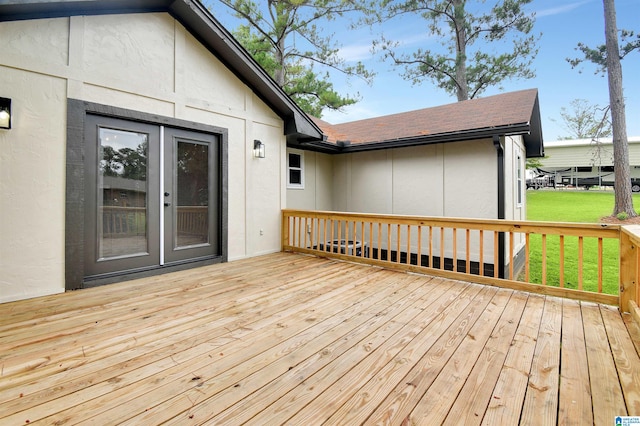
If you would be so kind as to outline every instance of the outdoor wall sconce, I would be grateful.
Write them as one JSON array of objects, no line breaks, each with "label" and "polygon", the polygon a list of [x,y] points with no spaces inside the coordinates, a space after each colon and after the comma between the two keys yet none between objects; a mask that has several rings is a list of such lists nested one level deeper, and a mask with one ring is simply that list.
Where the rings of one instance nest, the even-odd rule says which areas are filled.
[{"label": "outdoor wall sconce", "polygon": [[259,140],[254,140],[254,143],[253,154],[255,158],[265,158],[265,144],[263,143]]},{"label": "outdoor wall sconce", "polygon": [[11,129],[11,99],[5,98],[0,97],[0,129]]}]

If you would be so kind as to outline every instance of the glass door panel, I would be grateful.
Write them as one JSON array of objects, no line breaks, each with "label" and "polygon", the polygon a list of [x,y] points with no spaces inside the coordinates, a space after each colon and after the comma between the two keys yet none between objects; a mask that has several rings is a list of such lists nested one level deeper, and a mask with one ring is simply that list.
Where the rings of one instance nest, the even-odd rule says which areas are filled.
[{"label": "glass door panel", "polygon": [[167,264],[216,255],[220,253],[218,238],[219,221],[218,206],[219,193],[218,166],[218,140],[216,136],[183,130],[166,128],[164,140],[164,161],[165,165],[164,192],[164,259]]},{"label": "glass door panel", "polygon": [[147,193],[148,189],[147,180],[148,134],[108,128],[99,128],[98,213],[98,259],[144,254],[148,254],[148,233],[147,229],[148,217]]},{"label": "glass door panel", "polygon": [[94,276],[153,267],[159,265],[159,184],[160,132],[158,126],[101,116],[87,115],[85,130],[85,250],[85,276]]},{"label": "glass door panel", "polygon": [[177,213],[174,239],[176,248],[181,248],[210,243],[209,242],[209,144],[177,140],[177,167],[176,197],[177,201],[176,212]]}]

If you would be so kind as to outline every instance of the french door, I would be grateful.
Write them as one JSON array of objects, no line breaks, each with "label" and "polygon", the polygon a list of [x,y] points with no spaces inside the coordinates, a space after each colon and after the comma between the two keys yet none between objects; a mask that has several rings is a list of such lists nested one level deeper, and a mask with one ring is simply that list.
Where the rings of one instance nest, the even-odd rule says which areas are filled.
[{"label": "french door", "polygon": [[155,268],[212,257],[220,254],[219,181],[219,141],[216,135],[95,115],[87,115],[85,130],[85,277],[102,276]]}]

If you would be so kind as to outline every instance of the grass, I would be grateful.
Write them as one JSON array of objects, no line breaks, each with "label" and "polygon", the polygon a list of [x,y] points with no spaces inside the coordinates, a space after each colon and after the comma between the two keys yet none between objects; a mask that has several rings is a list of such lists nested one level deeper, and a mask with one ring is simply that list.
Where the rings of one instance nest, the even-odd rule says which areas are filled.
[{"label": "grass", "polygon": [[[614,192],[572,191],[527,191],[527,219],[538,221],[569,222],[598,223],[602,217],[612,214],[614,203]],[[603,264],[602,293],[618,294],[619,244],[618,239],[604,239],[603,244]],[[584,257],[582,269],[583,273],[583,290],[598,291],[597,238],[585,238],[583,251]],[[564,287],[578,289],[578,237],[565,237],[564,274]],[[546,284],[560,286],[560,244],[558,236],[547,236],[547,263]],[[542,235],[530,235],[530,282],[542,283]],[[634,195],[634,205],[640,204],[640,195]]]}]

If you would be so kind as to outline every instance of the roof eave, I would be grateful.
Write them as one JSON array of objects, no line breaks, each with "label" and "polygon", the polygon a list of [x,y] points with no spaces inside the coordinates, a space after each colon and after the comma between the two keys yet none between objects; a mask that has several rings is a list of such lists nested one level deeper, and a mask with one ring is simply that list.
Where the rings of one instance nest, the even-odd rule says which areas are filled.
[{"label": "roof eave", "polygon": [[322,140],[323,136],[321,131],[293,100],[287,96],[275,82],[255,61],[248,53],[200,2],[192,0],[41,0],[34,1],[15,0],[4,0],[0,5],[0,21],[11,21],[85,15],[168,12],[205,46],[284,120],[286,136],[308,140]]},{"label": "roof eave", "polygon": [[431,144],[442,143],[457,142],[469,140],[474,140],[490,138],[494,136],[520,135],[529,133],[529,123],[520,123],[520,124],[479,129],[462,130],[460,131],[429,135],[424,135],[407,138],[397,139],[378,142],[352,144],[339,148],[341,153],[354,152],[406,147]]},{"label": "roof eave", "polygon": [[285,122],[285,133],[288,137],[301,138],[309,140],[323,140],[323,133],[302,110],[255,61],[250,55],[231,34],[211,14],[200,2],[189,0],[177,0],[172,3],[171,8],[172,15],[177,19],[220,59],[246,84],[254,90]]},{"label": "roof eave", "polygon": [[529,128],[528,132],[523,135],[527,158],[539,158],[544,157],[544,146],[541,121],[538,93],[536,92],[530,120],[528,124]]}]

